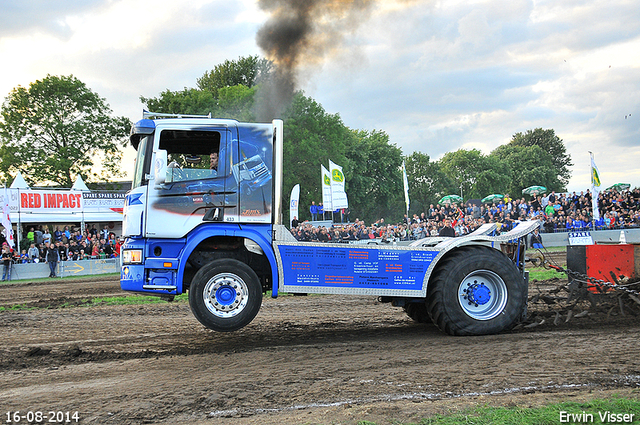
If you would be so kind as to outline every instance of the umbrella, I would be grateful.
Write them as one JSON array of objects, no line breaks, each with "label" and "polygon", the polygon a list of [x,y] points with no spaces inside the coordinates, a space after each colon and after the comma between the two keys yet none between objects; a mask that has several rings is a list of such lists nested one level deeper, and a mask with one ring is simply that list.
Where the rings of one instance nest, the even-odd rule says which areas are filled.
[{"label": "umbrella", "polygon": [[626,183],[617,183],[607,188],[606,190],[616,189],[617,191],[621,191],[629,189],[631,186],[630,184]]},{"label": "umbrella", "polygon": [[532,195],[534,196],[539,194],[547,192],[547,188],[543,186],[535,186],[535,185],[526,188],[522,190],[522,194]]},{"label": "umbrella", "polygon": [[461,203],[463,202],[463,198],[461,196],[455,195],[446,195],[437,203],[442,204]]},{"label": "umbrella", "polygon": [[503,199],[504,197],[504,195],[500,194],[491,194],[481,200],[482,203],[485,203],[492,202],[499,199]]}]

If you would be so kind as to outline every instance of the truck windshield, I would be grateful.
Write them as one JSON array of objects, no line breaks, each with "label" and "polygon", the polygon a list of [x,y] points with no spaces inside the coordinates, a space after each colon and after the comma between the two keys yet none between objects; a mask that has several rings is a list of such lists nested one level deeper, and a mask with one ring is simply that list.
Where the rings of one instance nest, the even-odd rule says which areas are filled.
[{"label": "truck windshield", "polygon": [[152,136],[146,136],[141,138],[137,151],[132,184],[132,189],[141,186],[144,182],[144,176],[147,171],[144,169],[149,167],[147,166],[144,165],[149,161],[145,161],[146,153],[149,140],[152,140]]},{"label": "truck windshield", "polygon": [[167,151],[167,171],[166,182],[173,182],[189,180],[197,180],[216,177],[222,174],[222,164],[219,163],[221,132],[213,130],[163,130],[160,137],[159,148]]}]

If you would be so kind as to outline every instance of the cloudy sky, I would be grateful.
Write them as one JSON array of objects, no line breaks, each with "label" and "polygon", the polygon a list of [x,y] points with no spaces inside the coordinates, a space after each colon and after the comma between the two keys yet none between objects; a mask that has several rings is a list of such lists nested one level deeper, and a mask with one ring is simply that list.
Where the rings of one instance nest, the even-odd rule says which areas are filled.
[{"label": "cloudy sky", "polygon": [[[385,130],[406,155],[418,150],[437,160],[447,151],[476,148],[486,153],[509,141],[514,133],[536,128],[553,129],[564,142],[575,164],[568,190],[586,190],[589,186],[589,150],[594,153],[604,186],[623,181],[640,187],[640,9],[634,0],[504,0],[370,1],[368,6],[348,16],[325,14],[317,18],[323,29],[332,29],[319,58],[302,63],[298,85],[330,113],[338,113],[349,128]],[[252,0],[193,0],[189,2],[133,0],[67,0],[61,3],[47,0],[0,0],[0,97],[5,98],[12,88],[52,75],[74,75],[107,100],[116,115],[124,115],[135,121],[141,117],[140,96],[155,97],[162,91],[195,87],[196,79],[222,61],[262,53],[256,42],[256,33],[271,16]],[[130,171],[131,162],[122,165]]]}]

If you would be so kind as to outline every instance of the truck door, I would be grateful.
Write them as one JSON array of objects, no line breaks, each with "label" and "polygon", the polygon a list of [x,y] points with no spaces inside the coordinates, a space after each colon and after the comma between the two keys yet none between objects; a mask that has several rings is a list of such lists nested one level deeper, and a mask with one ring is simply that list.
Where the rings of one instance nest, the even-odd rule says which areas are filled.
[{"label": "truck door", "polygon": [[240,124],[238,129],[240,137],[234,145],[235,152],[232,170],[239,199],[238,220],[243,223],[265,223],[270,224],[272,219],[272,183],[273,141],[273,124]]},{"label": "truck door", "polygon": [[154,238],[180,238],[204,221],[234,221],[238,214],[237,210],[238,202],[232,170],[233,139],[237,140],[237,129],[233,126],[219,126],[163,127],[158,125],[154,145],[154,170],[156,177],[149,187],[147,207],[146,236]]}]

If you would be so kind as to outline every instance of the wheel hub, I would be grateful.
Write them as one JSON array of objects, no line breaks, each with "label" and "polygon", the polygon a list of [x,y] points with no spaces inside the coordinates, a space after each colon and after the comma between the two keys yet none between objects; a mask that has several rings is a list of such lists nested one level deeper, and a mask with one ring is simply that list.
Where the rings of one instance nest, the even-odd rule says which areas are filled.
[{"label": "wheel hub", "polygon": [[237,275],[230,273],[225,273],[214,276],[205,286],[203,295],[205,304],[208,310],[219,317],[229,317],[234,316],[244,309],[248,300],[248,290],[244,281]]},{"label": "wheel hub", "polygon": [[237,290],[229,285],[225,285],[219,287],[212,296],[212,300],[215,306],[219,309],[225,311],[231,310],[233,308],[241,301],[240,294],[235,291]]},{"label": "wheel hub", "polygon": [[475,280],[474,283],[467,282],[467,288],[462,291],[466,294],[463,298],[468,300],[469,305],[475,305],[477,308],[479,305],[483,305],[489,302],[491,298],[491,292],[489,288],[482,282],[479,283]]}]

